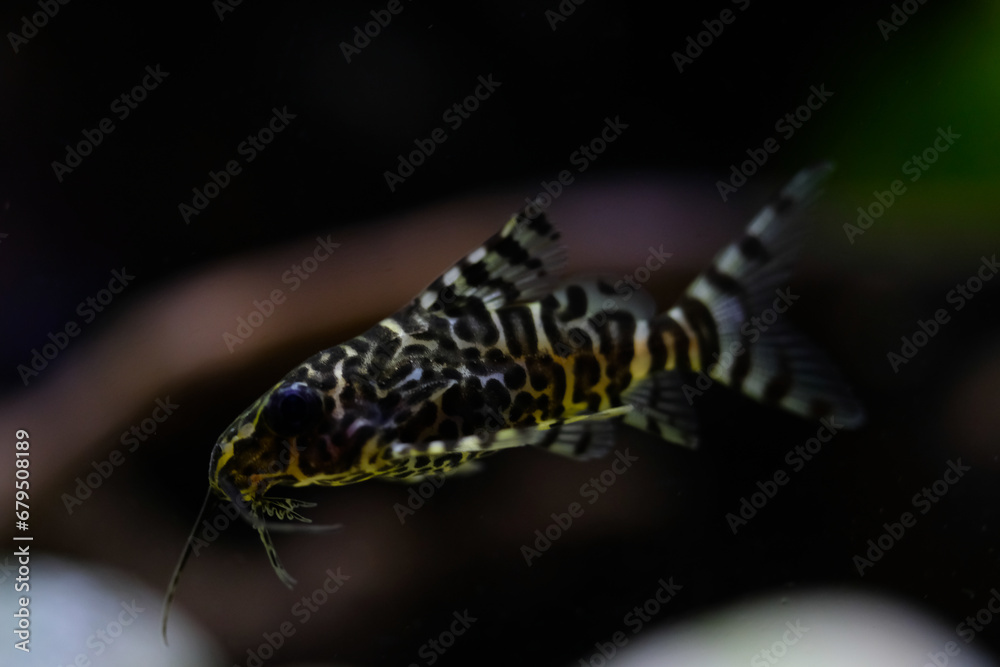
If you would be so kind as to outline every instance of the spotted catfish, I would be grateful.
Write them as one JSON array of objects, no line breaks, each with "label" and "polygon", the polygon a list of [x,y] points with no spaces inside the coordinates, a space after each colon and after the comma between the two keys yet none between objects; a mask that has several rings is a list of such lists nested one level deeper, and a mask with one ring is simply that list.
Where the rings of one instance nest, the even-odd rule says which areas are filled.
[{"label": "spotted catfish", "polygon": [[[684,387],[696,372],[766,403],[809,418],[833,417],[849,428],[861,424],[862,410],[830,363],[782,320],[748,338],[747,325],[774,303],[776,291],[786,287],[802,210],[828,166],[803,171],[756,216],[740,239],[722,251],[668,312],[660,313],[641,292],[624,296],[600,279],[561,283],[555,277],[564,257],[558,233],[542,215],[517,215],[483,245],[458,262],[404,308],[352,340],[317,353],[292,370],[244,411],[219,438],[211,453],[209,496],[232,501],[258,530],[274,568],[284,583],[293,583],[276,556],[267,528],[289,525],[265,521],[265,516],[308,521],[296,512],[306,503],[265,495],[274,486],[347,485],[374,478],[409,479],[452,470],[505,448],[531,446],[582,459],[603,455],[613,446],[615,424],[623,423],[688,447],[697,443],[697,421]],[[173,577],[164,609],[164,634],[167,608],[191,545],[190,540]]]}]

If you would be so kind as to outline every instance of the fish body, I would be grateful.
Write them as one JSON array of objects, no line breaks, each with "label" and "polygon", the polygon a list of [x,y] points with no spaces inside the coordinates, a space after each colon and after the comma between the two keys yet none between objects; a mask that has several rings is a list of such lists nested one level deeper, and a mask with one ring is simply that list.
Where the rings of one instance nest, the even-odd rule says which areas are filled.
[{"label": "fish body", "polygon": [[[515,214],[500,231],[442,275],[408,305],[356,338],[318,353],[297,366],[242,413],[221,436],[211,452],[209,495],[234,502],[258,529],[275,570],[286,584],[292,581],[276,557],[264,517],[305,520],[296,511],[306,503],[265,495],[273,486],[347,485],[375,478],[411,480],[456,469],[509,447],[533,446],[581,459],[604,455],[614,444],[616,424],[626,424],[688,447],[697,444],[697,420],[684,386],[698,372],[764,403],[813,419],[832,417],[850,429],[862,423],[863,411],[833,366],[781,318],[750,342],[745,328],[787,288],[802,210],[829,168],[822,166],[801,172],[753,220],[741,238],[723,250],[668,311],[659,313],[644,293],[619,294],[610,284],[596,279],[560,283],[557,276],[564,257],[558,233],[542,215]],[[185,557],[181,559],[167,600],[171,597]]]},{"label": "fish body", "polygon": [[[450,298],[455,293],[434,289],[358,337],[316,354],[294,369],[235,421],[214,449],[212,468],[215,480],[228,478],[250,503],[273,485],[343,485],[381,476],[399,479],[445,471],[496,451],[496,445],[513,443],[511,429],[527,440],[521,444],[552,445],[563,423],[580,415],[610,417],[609,410],[624,406],[621,394],[649,370],[649,354],[636,354],[634,339],[641,315],[617,303],[611,285],[597,281],[555,288],[542,299],[515,303],[517,291],[493,291],[486,297],[475,294]],[[283,438],[273,423],[284,399],[294,401],[315,392],[316,425]],[[553,242],[559,237],[543,218],[515,217],[484,248],[488,255],[498,239],[541,237]],[[608,301],[610,312],[596,311],[592,305]]]}]

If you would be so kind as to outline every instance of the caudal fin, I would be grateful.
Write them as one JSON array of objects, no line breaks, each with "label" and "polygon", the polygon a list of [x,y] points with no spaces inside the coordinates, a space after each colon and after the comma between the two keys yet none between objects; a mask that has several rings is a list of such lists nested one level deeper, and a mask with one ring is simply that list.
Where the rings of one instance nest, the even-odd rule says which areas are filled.
[{"label": "caudal fin", "polygon": [[787,313],[799,297],[790,282],[791,265],[802,238],[801,214],[806,205],[815,197],[819,183],[830,173],[832,165],[824,164],[802,171],[753,219],[743,235],[723,250],[709,267],[690,285],[676,306],[656,320],[672,322],[697,341],[697,349],[691,356],[691,370],[704,371],[714,380],[760,401],[808,418],[832,418],[847,428],[856,428],[864,422],[864,411],[839,372],[820,350],[792,328]]}]

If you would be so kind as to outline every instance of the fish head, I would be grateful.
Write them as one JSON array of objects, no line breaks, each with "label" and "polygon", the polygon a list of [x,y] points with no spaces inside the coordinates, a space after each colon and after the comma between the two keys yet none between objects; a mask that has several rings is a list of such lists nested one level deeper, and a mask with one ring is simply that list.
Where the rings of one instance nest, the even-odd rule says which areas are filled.
[{"label": "fish head", "polygon": [[216,495],[256,511],[264,501],[263,494],[274,485],[305,485],[313,482],[318,472],[325,472],[341,463],[347,442],[342,436],[341,420],[335,416],[333,397],[316,383],[308,380],[290,380],[286,378],[267,391],[234,420],[218,439],[212,451],[209,474],[210,485]]},{"label": "fish head", "polygon": [[265,492],[274,485],[309,484],[311,478],[303,469],[307,458],[334,464],[341,458],[341,448],[334,445],[334,434],[340,430],[339,421],[333,415],[334,399],[313,382],[286,378],[267,391],[234,420],[218,439],[212,451],[209,474],[209,491],[171,579],[163,606],[162,631],[165,642],[169,608],[177,589],[184,566],[194,547],[197,530],[212,504],[212,495],[231,502],[245,519],[258,530],[273,568],[285,584],[291,586],[295,581],[280,563],[267,529],[284,527],[266,520],[264,516],[310,522],[296,511],[301,508],[312,507],[314,503],[289,498],[277,499],[264,497]]}]

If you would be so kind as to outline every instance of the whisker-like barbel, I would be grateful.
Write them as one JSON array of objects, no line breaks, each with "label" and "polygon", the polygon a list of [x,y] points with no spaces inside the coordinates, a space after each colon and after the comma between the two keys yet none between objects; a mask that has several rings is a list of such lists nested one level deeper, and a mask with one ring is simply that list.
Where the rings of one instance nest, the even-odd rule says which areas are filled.
[{"label": "whisker-like barbel", "polygon": [[167,642],[167,626],[169,610],[178,587],[180,576],[193,548],[196,535],[199,525],[206,514],[209,506],[213,501],[212,489],[208,490],[196,520],[170,580],[163,606],[162,615],[162,635],[165,646]]},{"label": "whisker-like barbel", "polygon": [[[282,582],[291,588],[295,582],[281,564],[268,531],[281,532],[323,532],[341,528],[341,524],[327,525],[306,525],[270,522],[256,517],[243,501],[233,502],[240,515],[247,523],[258,531],[267,551],[271,563]],[[177,590],[181,573],[194,548],[198,528],[207,513],[210,505],[225,502],[212,494],[214,489],[210,488],[170,580],[164,601],[162,613],[162,633],[164,644],[167,645],[167,627],[169,611]],[[294,518],[304,523],[312,520],[298,515],[294,510],[298,508],[314,507],[315,503],[290,499],[281,499],[275,503],[284,516],[278,518]]]}]

